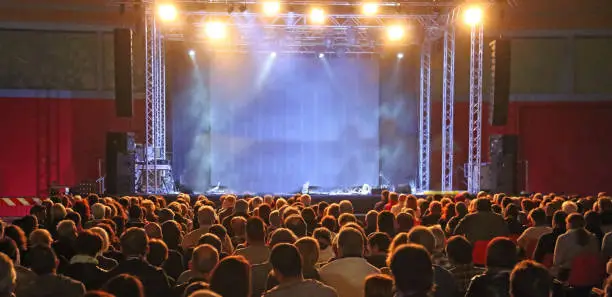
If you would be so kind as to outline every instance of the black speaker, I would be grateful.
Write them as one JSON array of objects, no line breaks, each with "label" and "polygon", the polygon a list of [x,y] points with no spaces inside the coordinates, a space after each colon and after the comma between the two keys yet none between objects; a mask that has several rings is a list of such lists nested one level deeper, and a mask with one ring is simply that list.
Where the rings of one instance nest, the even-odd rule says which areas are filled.
[{"label": "black speaker", "polygon": [[494,126],[502,126],[506,125],[508,117],[508,111],[510,91],[511,59],[511,40],[507,39],[498,39],[493,41],[489,44],[491,51],[491,79],[490,98],[491,102],[490,111],[490,124]]},{"label": "black speaker", "polygon": [[106,142],[106,172],[105,181],[106,193],[111,194],[132,194],[135,190],[135,146],[133,133],[119,132],[108,132]]},{"label": "black speaker", "polygon": [[120,117],[131,117],[133,113],[133,100],[132,96],[133,90],[132,71],[133,73],[132,48],[132,31],[129,29],[120,28],[114,30],[114,50],[115,84],[115,101],[116,115]]},{"label": "black speaker", "polygon": [[489,176],[489,182],[491,186],[490,190],[497,192],[512,193],[518,193],[518,135],[492,135],[490,138],[490,161],[488,172],[491,176]]}]

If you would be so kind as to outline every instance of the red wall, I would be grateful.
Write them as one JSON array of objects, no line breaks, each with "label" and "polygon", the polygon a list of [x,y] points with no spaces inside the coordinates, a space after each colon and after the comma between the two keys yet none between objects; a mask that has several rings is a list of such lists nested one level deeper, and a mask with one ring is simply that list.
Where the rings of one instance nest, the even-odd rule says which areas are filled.
[{"label": "red wall", "polygon": [[116,118],[113,100],[103,99],[64,99],[0,98],[0,138],[3,142],[0,146],[0,196],[24,196],[45,195],[48,191],[48,185],[54,182],[60,185],[72,186],[84,181],[94,181],[98,176],[98,159],[103,159],[105,152],[105,137],[107,131],[134,131],[141,137],[144,125],[144,103],[141,99],[135,102],[135,115],[132,119]]},{"label": "red wall", "polygon": [[[49,184],[54,181],[63,185],[73,185],[86,180],[95,180],[98,176],[98,159],[104,159],[105,143],[105,132],[110,131],[133,131],[142,138],[144,129],[144,101],[136,100],[133,120],[114,117],[114,100],[100,99],[34,99],[14,98],[0,100],[0,196],[24,196],[45,195]],[[599,191],[612,192],[612,112],[612,102],[563,102],[547,103],[515,102],[510,105],[508,126],[494,129],[485,124],[483,128],[483,155],[486,160],[488,148],[488,136],[493,133],[518,133],[520,137],[520,157],[529,162],[529,190],[547,192],[593,193]],[[458,102],[455,111],[455,168],[467,161],[468,102]],[[440,177],[440,156],[439,147],[432,154],[432,185],[439,187]],[[432,118],[433,146],[440,146],[440,117]],[[461,189],[463,180],[459,171],[455,178],[455,187]],[[440,115],[441,106],[434,103],[432,115]],[[485,106],[483,121],[488,123],[488,111]]]}]

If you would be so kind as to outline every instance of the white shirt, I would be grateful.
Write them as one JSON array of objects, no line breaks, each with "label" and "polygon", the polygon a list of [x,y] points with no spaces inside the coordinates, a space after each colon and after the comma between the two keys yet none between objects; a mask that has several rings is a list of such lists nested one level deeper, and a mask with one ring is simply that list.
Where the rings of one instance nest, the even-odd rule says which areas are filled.
[{"label": "white shirt", "polygon": [[336,289],[339,297],[364,297],[364,291],[365,279],[368,275],[380,273],[380,270],[368,263],[366,259],[357,257],[350,257],[335,260],[322,267],[319,272],[322,281],[326,284]]}]

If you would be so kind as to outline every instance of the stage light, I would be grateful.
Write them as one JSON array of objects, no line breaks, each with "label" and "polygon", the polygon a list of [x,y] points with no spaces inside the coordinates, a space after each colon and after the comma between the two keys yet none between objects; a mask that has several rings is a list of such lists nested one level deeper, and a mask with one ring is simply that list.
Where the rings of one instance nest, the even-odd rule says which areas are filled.
[{"label": "stage light", "polygon": [[188,55],[192,58],[194,58],[196,54],[195,50],[192,49],[188,51]]},{"label": "stage light", "polygon": [[211,21],[206,23],[205,28],[206,35],[211,39],[223,39],[227,36],[227,31],[226,24],[222,22],[216,21]]},{"label": "stage light", "polygon": [[362,13],[367,16],[371,16],[376,14],[378,11],[379,4],[372,2],[367,2],[362,5]]},{"label": "stage light", "polygon": [[484,13],[482,8],[478,6],[468,7],[464,12],[464,22],[469,25],[472,26],[480,24],[482,22]]},{"label": "stage light", "polygon": [[267,2],[263,2],[263,11],[264,15],[269,16],[273,16],[277,15],[280,11],[280,2],[274,1],[265,1]]},{"label": "stage light", "polygon": [[323,9],[319,8],[313,8],[310,13],[310,19],[313,23],[318,24],[322,24],[325,22],[326,18],[325,12]]},{"label": "stage light", "polygon": [[405,36],[405,29],[403,26],[399,25],[392,25],[387,27],[387,36],[390,41],[398,41],[404,38]]},{"label": "stage light", "polygon": [[404,56],[404,54],[402,53],[398,53],[397,56],[398,59],[402,59]]},{"label": "stage light", "polygon": [[167,22],[176,20],[178,12],[177,11],[176,7],[172,4],[160,4],[157,8],[158,15],[162,21],[163,21]]},{"label": "stage light", "polygon": [[326,56],[325,55],[324,53],[319,53],[318,57],[322,59]]},{"label": "stage light", "polygon": [[276,52],[272,52],[271,54],[270,52],[270,56],[274,58],[275,56],[276,58],[277,53]]}]

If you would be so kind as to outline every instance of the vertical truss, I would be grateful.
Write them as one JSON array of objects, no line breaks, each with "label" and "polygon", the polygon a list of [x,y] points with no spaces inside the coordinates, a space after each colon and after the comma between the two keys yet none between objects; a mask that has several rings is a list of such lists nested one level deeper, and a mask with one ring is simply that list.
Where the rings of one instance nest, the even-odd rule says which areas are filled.
[{"label": "vertical truss", "polygon": [[431,57],[432,41],[428,34],[423,43],[421,54],[420,83],[420,99],[419,120],[420,124],[419,131],[419,190],[422,191],[430,190],[430,154],[431,150],[430,145],[431,142],[430,137],[430,131],[431,95]]},{"label": "vertical truss", "polygon": [[470,76],[469,129],[468,184],[468,191],[472,193],[478,192],[480,188],[481,145],[482,113],[483,59],[483,24],[475,25],[471,28]]},{"label": "vertical truss", "polygon": [[453,188],[453,152],[454,136],[453,132],[454,120],[454,100],[455,68],[455,35],[454,26],[451,24],[444,33],[443,82],[443,100],[442,111],[443,115],[442,128],[442,191],[451,191]]}]

